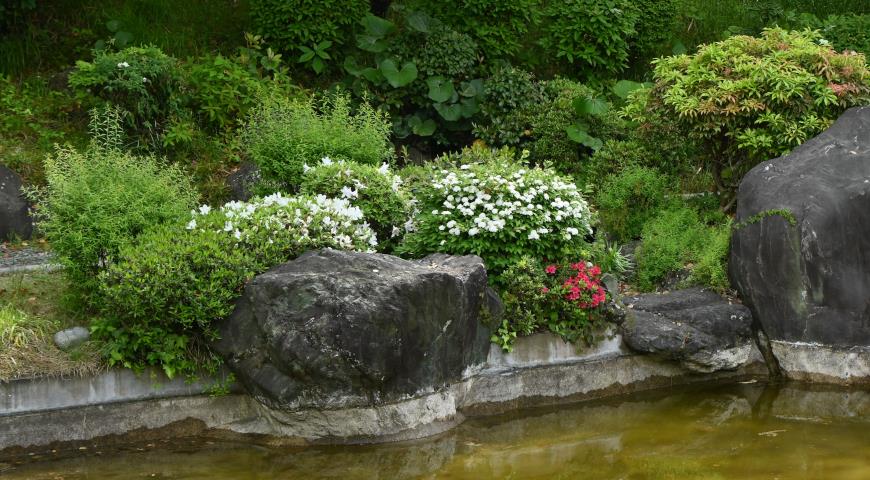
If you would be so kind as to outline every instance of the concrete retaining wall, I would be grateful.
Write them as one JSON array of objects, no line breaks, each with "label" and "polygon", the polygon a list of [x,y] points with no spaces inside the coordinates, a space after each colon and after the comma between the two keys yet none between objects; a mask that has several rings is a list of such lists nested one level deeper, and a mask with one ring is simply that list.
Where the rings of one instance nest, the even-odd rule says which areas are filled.
[{"label": "concrete retaining wall", "polygon": [[403,440],[435,434],[457,425],[468,415],[498,412],[519,407],[581,400],[647,389],[714,380],[728,380],[765,376],[767,371],[759,353],[753,352],[751,361],[736,371],[701,374],[690,372],[673,363],[627,352],[618,336],[612,336],[592,349],[579,349],[548,333],[519,339],[513,352],[508,354],[493,346],[486,364],[467,370],[464,380],[439,391],[420,392],[412,398],[390,404],[364,408],[283,412],[268,409],[246,395],[237,393],[219,397],[203,395],[204,385],[135,375],[128,371],[117,370],[87,379],[47,379],[16,382],[0,385],[0,450],[16,447],[37,447],[59,442],[84,441],[112,435],[142,434],[147,429],[169,428],[163,435],[234,433],[263,435],[283,443],[303,444],[320,443],[364,443]]}]

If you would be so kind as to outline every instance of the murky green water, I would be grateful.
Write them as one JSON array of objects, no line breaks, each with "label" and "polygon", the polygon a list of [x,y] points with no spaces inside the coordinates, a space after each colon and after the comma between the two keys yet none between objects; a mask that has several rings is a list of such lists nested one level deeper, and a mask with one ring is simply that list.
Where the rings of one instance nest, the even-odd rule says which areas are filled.
[{"label": "murky green water", "polygon": [[515,414],[473,419],[449,433],[431,439],[392,445],[293,449],[191,439],[134,446],[115,451],[85,452],[75,458],[6,466],[0,477],[12,479],[121,479],[140,478],[233,480],[274,479],[706,479],[830,479],[847,480],[870,479],[870,391],[788,386],[735,385],[675,390],[576,405],[523,411]]}]

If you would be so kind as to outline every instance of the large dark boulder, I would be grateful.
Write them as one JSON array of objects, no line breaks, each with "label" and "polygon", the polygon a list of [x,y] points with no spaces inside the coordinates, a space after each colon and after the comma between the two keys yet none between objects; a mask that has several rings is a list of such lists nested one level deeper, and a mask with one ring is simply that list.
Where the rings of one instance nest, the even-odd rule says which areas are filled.
[{"label": "large dark boulder", "polygon": [[736,369],[748,361],[752,352],[752,315],[745,306],[733,303],[712,292],[695,288],[660,294],[646,294],[625,298],[628,308],[626,320],[621,326],[622,335],[627,346],[634,351],[651,354],[677,361],[690,370],[701,372]]},{"label": "large dark boulder", "polygon": [[33,228],[32,220],[29,211],[29,204],[22,194],[22,182],[20,177],[6,166],[0,165],[0,241],[15,239],[26,239],[30,238]]},{"label": "large dark boulder", "polygon": [[433,391],[461,379],[466,368],[483,363],[488,352],[490,331],[480,315],[484,307],[498,314],[501,302],[488,290],[486,271],[480,257],[435,255],[414,262],[387,255],[323,250],[310,252],[254,278],[247,286],[232,315],[217,325],[221,339],[213,345],[253,396],[273,409],[294,410],[305,408],[329,409],[376,405]]},{"label": "large dark boulder", "polygon": [[826,131],[784,156],[758,165],[745,176],[739,187],[736,219],[738,226],[732,237],[729,269],[732,282],[753,312],[770,339],[789,342],[818,343],[841,347],[870,344],[870,107],[849,109]]}]

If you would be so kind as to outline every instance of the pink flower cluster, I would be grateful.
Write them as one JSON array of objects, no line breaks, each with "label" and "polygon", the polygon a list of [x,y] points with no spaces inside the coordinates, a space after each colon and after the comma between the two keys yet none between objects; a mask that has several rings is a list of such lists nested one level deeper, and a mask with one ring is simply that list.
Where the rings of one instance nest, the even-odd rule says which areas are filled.
[{"label": "pink flower cluster", "polygon": [[[576,303],[581,309],[590,309],[595,308],[605,302],[606,298],[605,290],[600,281],[601,269],[596,265],[587,264],[583,262],[578,262],[569,265],[569,269],[573,272],[561,284],[564,299]],[[559,267],[552,264],[545,267],[545,271],[548,275],[552,276],[556,275]]]}]

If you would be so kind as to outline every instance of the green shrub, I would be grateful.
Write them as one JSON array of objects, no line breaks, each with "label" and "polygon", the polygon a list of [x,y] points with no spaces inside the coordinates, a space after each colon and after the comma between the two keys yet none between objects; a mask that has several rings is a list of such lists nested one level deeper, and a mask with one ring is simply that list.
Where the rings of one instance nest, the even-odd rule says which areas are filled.
[{"label": "green shrub", "polygon": [[569,342],[584,340],[590,345],[593,341],[594,329],[602,324],[603,316],[602,307],[606,299],[606,293],[601,281],[602,270],[584,259],[564,264],[551,263],[546,265],[529,257],[523,257],[505,271],[501,291],[505,309],[504,320],[491,337],[492,341],[507,351],[511,351],[513,343],[518,335],[528,335],[537,330],[548,330]]},{"label": "green shrub", "polygon": [[123,248],[116,263],[101,275],[101,292],[105,302],[102,317],[93,327],[94,335],[106,341],[106,354],[110,363],[136,368],[159,366],[171,377],[178,373],[193,374],[198,366],[197,355],[202,356],[201,338],[214,338],[213,322],[230,314],[247,279],[308,250],[327,247],[367,251],[376,246],[375,236],[364,220],[362,212],[345,201],[322,197],[287,197],[275,194],[248,203],[232,202],[213,210],[204,205],[194,212],[187,225],[170,225],[151,231]]},{"label": "green shrub", "polygon": [[277,182],[290,188],[297,188],[302,178],[304,164],[316,165],[325,157],[352,161],[368,165],[379,165],[394,158],[389,136],[391,127],[386,115],[373,109],[368,103],[361,104],[356,112],[352,111],[349,96],[342,94],[336,94],[319,100],[297,101],[284,99],[276,96],[268,97],[253,110],[243,136],[243,142],[251,158],[259,167],[264,180]]},{"label": "green shrub", "polygon": [[379,167],[343,161],[328,161],[307,169],[300,185],[300,193],[314,195],[321,194],[333,198],[343,198],[361,209],[366,219],[376,234],[380,251],[389,251],[404,233],[410,214],[410,200],[401,187],[402,183],[400,177],[391,172],[387,163]]},{"label": "green shrub", "polygon": [[[531,154],[530,158],[538,165],[549,164],[561,172],[582,178],[581,173],[586,170],[589,156],[594,150],[570,138],[568,133],[570,129],[579,127],[591,137],[603,139],[620,136],[623,128],[622,121],[606,102],[600,99],[596,91],[582,84],[561,78],[541,83],[544,100],[532,106],[528,114],[528,122],[531,128],[531,141],[526,145]],[[595,115],[586,114],[581,116],[577,107],[578,103],[590,100],[603,101],[605,111]],[[594,183],[598,183],[601,179],[593,179]]]},{"label": "green shrub", "polygon": [[478,78],[480,59],[478,46],[470,36],[458,32],[422,11],[403,7],[393,9],[394,21],[370,15],[361,22],[365,32],[357,35],[357,51],[345,57],[344,67],[349,75],[345,80],[357,96],[375,101],[378,109],[389,111],[393,119],[393,132],[397,138],[403,139],[413,135],[430,144],[446,145],[467,142],[472,120],[477,118],[484,92],[482,79]]},{"label": "green shrub", "polygon": [[293,96],[296,92],[286,76],[278,75],[273,79],[269,77],[263,78],[256,70],[252,71],[242,63],[234,59],[218,55],[216,56],[205,56],[189,64],[186,69],[187,91],[191,108],[204,124],[214,131],[220,131],[234,127],[243,120],[251,108],[256,105],[260,88],[275,88],[288,97]]},{"label": "green shrub", "polygon": [[861,15],[853,14],[846,14],[842,15],[831,15],[826,18],[822,25],[821,32],[823,37],[832,44],[833,48],[839,51],[851,50],[864,54],[865,56],[870,55],[870,14]]},{"label": "green shrub", "polygon": [[705,241],[699,253],[692,271],[691,280],[723,293],[730,289],[730,281],[728,277],[728,259],[732,229],[730,220],[713,227],[709,227]]},{"label": "green shrub", "polygon": [[635,92],[625,113],[641,124],[641,129],[672,128],[704,148],[708,164],[712,164],[714,175],[722,190],[733,190],[745,172],[760,161],[780,156],[827,128],[846,108],[870,102],[870,74],[863,55],[841,54],[819,43],[821,39],[817,32],[789,32],[779,29],[768,29],[759,37],[735,36],[721,42],[703,46],[693,55],[682,55],[658,59],[655,64],[655,87]]},{"label": "green shrub", "polygon": [[681,5],[679,0],[643,0],[633,2],[639,13],[635,26],[636,34],[630,42],[632,53],[637,56],[647,56],[656,54],[661,47],[672,39],[677,21],[678,10]]},{"label": "green shrub", "polygon": [[409,4],[416,8],[427,12],[459,31],[472,36],[482,48],[484,57],[488,59],[513,56],[518,53],[522,46],[521,39],[525,38],[540,16],[540,2],[536,0],[442,0],[437,2],[427,1],[413,1]]},{"label": "green shrub", "polygon": [[155,131],[159,133],[170,116],[178,112],[180,105],[179,101],[180,83],[177,60],[165,54],[158,48],[151,46],[144,47],[130,47],[119,51],[97,50],[93,62],[77,61],[76,68],[69,76],[69,85],[81,96],[92,94],[103,101],[119,106],[128,113],[128,123],[139,133]]},{"label": "green shrub", "polygon": [[96,288],[96,276],[101,270],[115,262],[121,246],[142,233],[161,224],[177,222],[195,204],[197,196],[189,181],[179,168],[165,164],[152,157],[135,156],[110,148],[93,146],[82,153],[71,148],[58,148],[56,154],[45,159],[45,173],[47,184],[39,194],[36,213],[39,227],[49,241],[73,287],[83,295],[85,301],[91,302]]},{"label": "green shrub", "polygon": [[544,101],[539,84],[535,82],[532,74],[509,64],[504,64],[496,69],[484,84],[484,99],[481,103],[481,121],[474,124],[474,134],[492,146],[517,145],[530,133],[526,112]]},{"label": "green shrub", "polygon": [[[417,195],[419,214],[415,219],[415,230],[407,234],[399,251],[410,255],[419,256],[435,252],[479,255],[484,259],[491,274],[498,275],[526,254],[536,258],[559,259],[569,257],[585,246],[584,237],[591,234],[592,213],[574,183],[550,170],[524,167],[516,162],[510,149],[498,151],[477,147],[449,157],[458,167],[434,171],[431,184]],[[484,162],[472,163],[465,161],[485,158]]]},{"label": "green shrub", "polygon": [[539,44],[548,52],[553,52],[557,58],[562,59],[570,65],[573,71],[578,69],[589,78],[595,72],[614,74],[624,69],[628,60],[630,40],[636,35],[635,25],[640,14],[632,2],[627,0],[564,0],[550,3],[546,11],[546,17],[542,23],[542,37]]},{"label": "green shrub", "polygon": [[369,0],[250,0],[250,16],[257,33],[284,52],[297,54],[300,47],[311,47],[325,41],[342,44],[355,24],[369,12]]},{"label": "green shrub", "polygon": [[641,244],[636,254],[636,284],[642,290],[652,290],[670,274],[678,272],[697,257],[697,252],[704,246],[705,228],[694,210],[687,208],[676,208],[662,211],[643,227]]},{"label": "green shrub", "polygon": [[608,176],[600,186],[595,200],[598,208],[602,227],[619,241],[625,242],[639,237],[644,226],[649,219],[657,215],[666,202],[665,194],[668,190],[670,179],[654,169],[640,166],[628,166],[619,173]]}]

